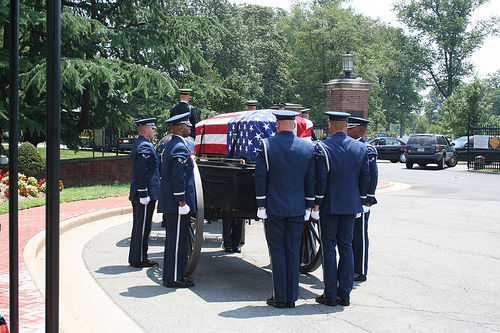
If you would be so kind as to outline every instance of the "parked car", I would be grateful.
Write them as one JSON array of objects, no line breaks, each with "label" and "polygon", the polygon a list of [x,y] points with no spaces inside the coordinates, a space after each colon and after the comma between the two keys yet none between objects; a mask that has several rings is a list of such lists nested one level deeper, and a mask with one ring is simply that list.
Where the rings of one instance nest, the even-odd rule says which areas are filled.
[{"label": "parked car", "polygon": [[410,137],[405,148],[406,162],[406,168],[412,168],[415,163],[424,168],[427,164],[437,164],[439,169],[444,169],[445,164],[450,167],[454,167],[458,162],[458,156],[449,140],[444,135],[438,134],[415,134],[410,136]]},{"label": "parked car", "polygon": [[[474,148],[474,136],[470,136],[467,142],[467,136],[463,136],[451,142],[458,156],[459,161],[470,161],[474,162],[478,157],[480,158],[479,163],[481,163],[481,159],[485,164],[495,163],[500,161],[500,147],[494,149],[490,146],[487,148]],[[500,138],[500,135],[491,134],[487,136],[489,141],[496,136]]]},{"label": "parked car", "polygon": [[126,151],[127,152],[131,151],[137,138],[135,137],[126,137],[122,138],[119,138],[117,142],[117,150],[118,152],[122,151],[122,152]]},{"label": "parked car", "polygon": [[451,142],[452,143],[460,161],[467,161],[467,159],[468,149],[473,150],[474,144],[474,137],[472,136],[469,138],[470,142],[470,149],[469,147],[469,143],[467,139],[467,136],[463,136]]},{"label": "parked car", "polygon": [[398,161],[402,163],[406,163],[406,158],[404,153],[404,149],[407,143],[397,138],[389,137],[380,137],[367,141],[375,147],[378,153],[378,159],[385,160],[389,160],[393,163],[397,163]]}]

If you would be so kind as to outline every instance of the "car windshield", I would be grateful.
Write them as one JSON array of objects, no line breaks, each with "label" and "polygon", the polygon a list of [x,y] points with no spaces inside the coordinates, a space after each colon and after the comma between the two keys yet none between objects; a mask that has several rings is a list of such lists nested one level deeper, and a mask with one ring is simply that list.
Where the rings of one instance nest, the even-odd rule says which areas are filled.
[{"label": "car windshield", "polygon": [[464,146],[464,145],[467,141],[467,137],[461,137],[453,141],[454,145],[455,143],[455,147],[460,147]]},{"label": "car windshield", "polygon": [[428,146],[433,144],[432,136],[411,136],[408,141],[408,145],[415,145]]}]

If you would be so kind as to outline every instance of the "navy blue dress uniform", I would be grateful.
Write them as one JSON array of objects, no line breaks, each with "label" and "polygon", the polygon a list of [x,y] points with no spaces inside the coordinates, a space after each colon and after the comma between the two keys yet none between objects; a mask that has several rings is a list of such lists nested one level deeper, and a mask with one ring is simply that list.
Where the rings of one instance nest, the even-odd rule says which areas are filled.
[{"label": "navy blue dress uniform", "polygon": [[[255,169],[255,182],[257,206],[264,207],[267,214],[264,224],[272,267],[273,287],[273,296],[267,299],[267,304],[281,308],[295,306],[295,302],[298,298],[301,236],[303,230],[305,210],[314,206],[315,168],[314,149],[311,142],[297,137],[292,131],[285,130],[272,137],[261,140],[257,153]],[[297,112],[283,110],[273,112],[279,120],[293,120]]]},{"label": "navy blue dress uniform", "polygon": [[[161,177],[160,196],[158,206],[158,212],[162,213],[166,213],[166,236],[164,259],[163,284],[168,287],[189,287],[194,286],[193,282],[184,276],[184,270],[186,265],[187,251],[188,228],[190,224],[190,218],[191,214],[196,212],[195,186],[193,170],[194,164],[191,154],[194,148],[192,142],[181,136],[173,134],[171,140],[166,143],[161,156],[162,170]],[[192,126],[189,120],[189,113],[186,113],[172,117],[164,122],[173,126],[181,124]],[[185,214],[181,214],[179,210],[179,202],[185,202],[190,209],[189,213]]]},{"label": "navy blue dress uniform", "polygon": [[[355,219],[353,235],[353,240],[354,272],[355,274],[354,281],[365,281],[366,279],[368,264],[368,249],[369,245],[368,228],[368,222],[370,214],[370,210],[368,210]],[[375,193],[378,183],[378,171],[377,160],[378,154],[376,149],[361,136],[358,140],[366,145],[368,158],[370,179],[368,184],[366,205],[370,207],[378,202],[375,197]],[[370,121],[362,118],[352,117],[348,117],[348,127],[359,126],[366,126]]]},{"label": "navy blue dress uniform", "polygon": [[[191,132],[190,136],[194,138],[196,137],[195,126],[198,121],[198,117],[195,108],[188,104],[188,101],[182,100],[180,102],[171,108],[170,113],[171,118],[180,114],[189,113],[189,120],[192,125],[191,128]],[[180,89],[180,96],[190,96],[192,89]]]},{"label": "navy blue dress uniform", "polygon": [[223,247],[225,252],[232,253],[236,252],[237,253],[241,253],[241,242],[242,232],[244,220],[242,219],[232,219],[231,221],[228,219],[223,219]]},{"label": "navy blue dress uniform", "polygon": [[[156,202],[158,200],[160,183],[159,176],[159,159],[154,147],[149,139],[140,134],[131,151],[130,156],[131,174],[132,178],[129,198],[133,207],[133,225],[130,244],[129,261],[130,265],[136,267],[153,267],[159,265],[155,262],[149,260],[147,256],[148,246],[148,241],[151,230],[152,222],[152,218]],[[155,122],[157,118],[149,118],[136,121],[137,126],[149,126],[156,130]],[[146,204],[142,204],[147,202],[147,197],[150,201]]]},{"label": "navy blue dress uniform", "polygon": [[[317,179],[316,194],[316,204],[320,206],[319,213],[320,219],[319,223],[325,288],[324,293],[316,298],[317,302],[329,305],[349,305],[350,295],[353,284],[354,271],[352,245],[353,231],[355,216],[363,211],[362,205],[366,202],[367,189],[369,178],[367,150],[364,144],[347,136],[343,130],[332,134],[329,139],[319,143],[315,146]],[[348,113],[338,112],[327,112],[330,121],[347,121]],[[340,257],[337,267],[336,252],[337,246]]]}]

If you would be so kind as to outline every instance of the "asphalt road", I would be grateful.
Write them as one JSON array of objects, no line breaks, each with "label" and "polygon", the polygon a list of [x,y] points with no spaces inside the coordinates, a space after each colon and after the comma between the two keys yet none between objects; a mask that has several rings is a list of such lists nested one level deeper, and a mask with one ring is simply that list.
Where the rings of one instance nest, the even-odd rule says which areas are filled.
[{"label": "asphalt road", "polygon": [[469,172],[463,165],[438,171],[434,167],[406,169],[404,164],[379,162],[380,180],[395,182],[394,186],[377,192],[378,204],[373,207],[370,219],[370,249],[368,281],[356,284],[351,294],[351,307],[329,307],[315,303],[314,299],[323,289],[321,268],[310,274],[301,276],[299,298],[295,309],[277,309],[266,305],[265,301],[272,291],[268,254],[261,221],[254,221],[246,227],[246,243],[241,254],[227,254],[220,249],[222,223],[205,224],[203,247],[199,265],[191,277],[197,285],[190,289],[168,289],[161,285],[164,238],[164,231],[160,226],[160,215],[154,216],[153,238],[150,244],[150,257],[160,262],[160,267],[140,270],[129,267],[127,261],[132,216],[115,217],[129,221],[98,234],[89,241],[83,251],[83,258],[89,271],[103,290],[146,332],[433,332],[499,332],[500,326],[500,175]]}]

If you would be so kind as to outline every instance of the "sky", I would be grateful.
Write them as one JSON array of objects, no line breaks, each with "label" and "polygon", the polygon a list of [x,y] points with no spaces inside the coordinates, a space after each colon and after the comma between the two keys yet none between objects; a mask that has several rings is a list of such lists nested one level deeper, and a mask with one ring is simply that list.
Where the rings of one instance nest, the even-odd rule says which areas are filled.
[{"label": "sky", "polygon": [[[472,61],[476,68],[477,75],[481,78],[486,78],[487,74],[500,70],[500,37],[488,37],[485,41],[481,48],[472,55]],[[353,0],[348,4],[358,12],[373,18],[378,18],[382,21],[390,24],[394,26],[400,26],[396,19],[396,13],[391,11],[394,0]],[[480,7],[473,15],[473,20],[486,19],[493,14],[500,15],[500,0],[490,0],[490,2]],[[280,7],[289,10],[291,6],[292,0],[229,0],[235,3],[240,3],[255,4],[265,6]]]}]

